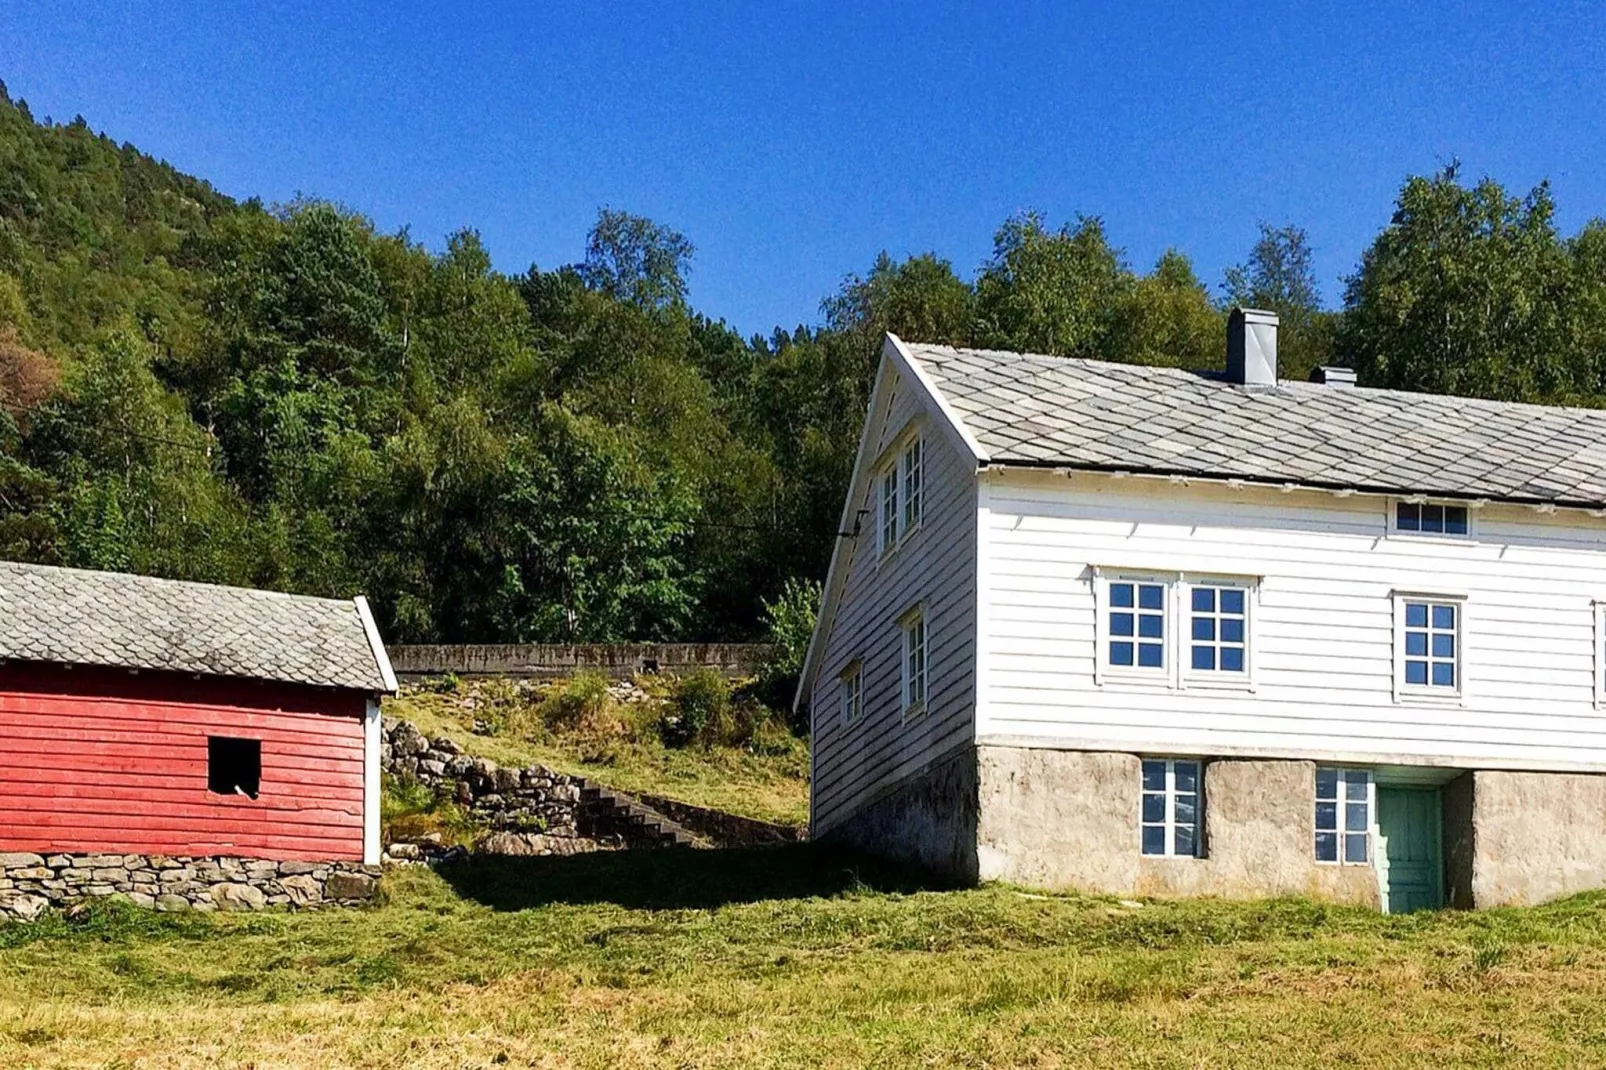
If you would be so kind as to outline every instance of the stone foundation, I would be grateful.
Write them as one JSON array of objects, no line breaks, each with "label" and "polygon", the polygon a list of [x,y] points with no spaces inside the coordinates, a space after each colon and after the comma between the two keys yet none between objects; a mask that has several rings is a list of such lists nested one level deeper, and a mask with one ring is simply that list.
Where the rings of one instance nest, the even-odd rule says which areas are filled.
[{"label": "stone foundation", "polygon": [[936,761],[900,782],[820,837],[827,842],[841,842],[872,854],[917,866],[952,880],[970,883],[977,881],[977,775],[976,749],[966,746]]},{"label": "stone foundation", "polygon": [[1204,858],[1160,858],[1142,855],[1138,816],[1141,805],[1141,759],[1135,754],[1063,751],[1035,748],[981,747],[978,753],[980,808],[977,849],[980,877],[1049,888],[1121,895],[1253,898],[1298,894],[1329,901],[1376,906],[1380,899],[1375,871],[1369,866],[1320,865],[1314,861],[1314,762],[1213,759],[1206,763],[1204,775]]},{"label": "stone foundation", "polygon": [[[1453,847],[1450,809],[1447,798],[1445,838],[1449,862],[1451,903],[1480,907],[1530,905],[1606,886],[1606,775],[1477,771],[1460,778],[1471,782],[1470,822],[1458,832],[1463,844]],[[1458,855],[1464,856],[1468,863],[1456,864]]]},{"label": "stone foundation", "polygon": [[380,868],[347,862],[319,863],[246,859],[226,857],[194,858],[112,854],[62,854],[0,853],[0,918],[34,920],[48,907],[64,907],[89,899],[119,896],[143,907],[164,911],[258,910],[270,906],[305,908],[360,905],[373,900]]}]

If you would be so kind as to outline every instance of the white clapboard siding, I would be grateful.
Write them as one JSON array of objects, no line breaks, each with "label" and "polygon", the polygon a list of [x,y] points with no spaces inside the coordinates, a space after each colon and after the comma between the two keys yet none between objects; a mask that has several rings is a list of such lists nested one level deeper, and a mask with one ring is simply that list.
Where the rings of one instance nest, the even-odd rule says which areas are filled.
[{"label": "white clapboard siding", "polygon": [[[876,491],[873,479],[853,509],[866,509],[859,537],[848,542],[847,572],[838,606],[824,643],[810,704],[813,718],[812,823],[818,836],[892,785],[953,746],[973,738],[973,658],[976,588],[975,550],[976,526],[974,460],[958,451],[916,383],[900,382],[893,389],[885,414],[871,414],[874,455],[879,455],[913,422],[923,429],[923,522],[894,552],[878,562],[876,554]],[[905,725],[900,707],[902,635],[898,620],[912,605],[925,603],[928,652],[927,713],[918,721]],[[863,717],[851,726],[841,723],[838,684],[842,669],[856,658],[862,663]]]},{"label": "white clapboard siding", "polygon": [[[1606,601],[1606,521],[1566,509],[1552,514],[1495,503],[1475,512],[1473,537],[1466,539],[1389,535],[1387,498],[1146,479],[1005,469],[982,475],[980,695],[976,729],[979,739],[1182,754],[1253,754],[1485,767],[1606,770],[1606,711],[1597,706],[1596,674],[1601,671],[1594,601]],[[1260,577],[1252,621],[1253,690],[1217,690],[1096,679],[1095,567]],[[1394,678],[1394,591],[1464,596],[1463,697],[1458,701],[1397,700]],[[1185,613],[1170,627],[1186,629]]]}]

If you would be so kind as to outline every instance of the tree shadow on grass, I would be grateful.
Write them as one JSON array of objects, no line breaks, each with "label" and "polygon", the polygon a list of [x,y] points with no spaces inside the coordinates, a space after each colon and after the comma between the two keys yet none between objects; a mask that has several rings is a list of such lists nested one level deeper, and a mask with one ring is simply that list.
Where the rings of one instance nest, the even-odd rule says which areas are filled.
[{"label": "tree shadow on grass", "polygon": [[653,910],[704,909],[737,903],[833,896],[854,890],[909,892],[947,886],[932,874],[882,861],[840,847],[803,843],[773,846],[717,850],[677,848],[599,852],[568,856],[523,857],[480,855],[441,867],[438,872],[462,897],[504,912],[550,905],[612,903],[625,908]]}]

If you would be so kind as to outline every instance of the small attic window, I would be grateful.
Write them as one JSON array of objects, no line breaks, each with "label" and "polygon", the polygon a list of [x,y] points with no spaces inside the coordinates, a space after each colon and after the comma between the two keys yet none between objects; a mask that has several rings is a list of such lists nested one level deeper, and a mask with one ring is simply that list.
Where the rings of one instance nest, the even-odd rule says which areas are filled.
[{"label": "small attic window", "polygon": [[244,796],[255,800],[259,796],[261,773],[261,740],[224,737],[208,737],[208,789],[211,793],[229,796]]},{"label": "small attic window", "polygon": [[1447,503],[1399,501],[1395,507],[1395,529],[1403,533],[1460,536],[1469,534],[1469,511],[1467,506]]}]

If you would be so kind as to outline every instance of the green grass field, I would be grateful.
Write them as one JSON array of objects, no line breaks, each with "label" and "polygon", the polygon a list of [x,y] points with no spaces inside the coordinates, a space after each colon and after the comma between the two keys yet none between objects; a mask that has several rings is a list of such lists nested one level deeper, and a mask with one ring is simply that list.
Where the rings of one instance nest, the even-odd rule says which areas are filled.
[{"label": "green grass field", "polygon": [[1003,889],[923,891],[903,876],[806,844],[761,852],[670,851],[476,862],[438,874],[418,868],[387,875],[387,903],[370,911],[179,917],[103,908],[86,919],[0,927],[0,1066],[8,1067],[674,1067],[1094,1067],[1585,1066],[1606,1064],[1606,896],[1585,896],[1537,909],[1392,917],[1299,901],[1148,904]]}]

